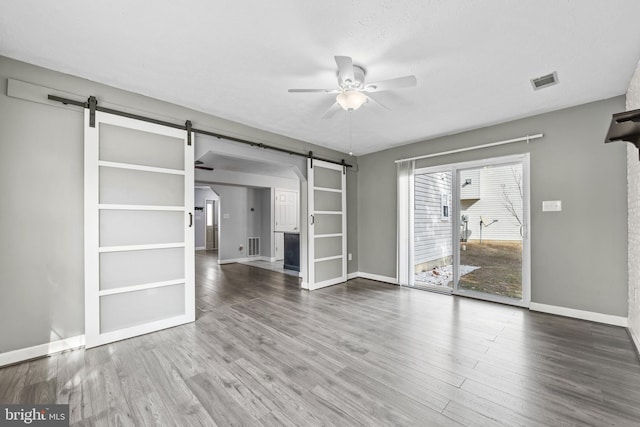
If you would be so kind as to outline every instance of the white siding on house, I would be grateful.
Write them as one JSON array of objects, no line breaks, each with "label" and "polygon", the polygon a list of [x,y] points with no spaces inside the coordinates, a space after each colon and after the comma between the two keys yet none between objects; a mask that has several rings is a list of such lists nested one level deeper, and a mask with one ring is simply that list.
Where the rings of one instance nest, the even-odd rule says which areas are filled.
[{"label": "white siding on house", "polygon": [[[522,240],[520,233],[520,224],[507,208],[511,202],[520,219],[522,220],[522,196],[518,186],[518,180],[522,181],[522,164],[516,164],[483,168],[460,172],[462,178],[471,171],[480,172],[480,198],[476,200],[461,200],[461,215],[468,215],[469,219],[468,228],[470,232],[468,240],[480,240],[480,216],[484,219],[485,225],[497,219],[499,221],[482,230],[482,240],[508,240],[517,241]],[[461,178],[461,184],[465,181]]]},{"label": "white siding on house", "polygon": [[[460,184],[460,200],[479,199],[481,196],[481,188],[480,169],[469,170],[461,171],[459,180]],[[470,180],[470,184],[465,184],[466,180]]]},{"label": "white siding on house", "polygon": [[[414,265],[416,265],[452,256],[452,217],[447,220],[442,218],[441,206],[442,194],[451,195],[451,172],[437,172],[439,173],[421,174],[415,174],[414,207]],[[451,206],[449,206],[449,213],[451,216]]]}]

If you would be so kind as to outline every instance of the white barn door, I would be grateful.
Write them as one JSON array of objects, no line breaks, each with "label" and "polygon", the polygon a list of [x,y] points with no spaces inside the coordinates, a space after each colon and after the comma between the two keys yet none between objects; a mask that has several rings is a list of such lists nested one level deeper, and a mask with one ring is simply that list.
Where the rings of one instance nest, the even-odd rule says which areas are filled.
[{"label": "white barn door", "polygon": [[195,320],[193,206],[193,145],[188,145],[187,131],[144,122],[106,113],[96,112],[95,127],[90,127],[90,110],[85,110],[85,337],[88,348],[190,322]]},{"label": "white barn door", "polygon": [[312,290],[347,281],[347,251],[346,208],[346,176],[344,166],[308,158],[308,212],[309,216],[308,239],[308,257],[309,261],[308,272],[308,287]]}]

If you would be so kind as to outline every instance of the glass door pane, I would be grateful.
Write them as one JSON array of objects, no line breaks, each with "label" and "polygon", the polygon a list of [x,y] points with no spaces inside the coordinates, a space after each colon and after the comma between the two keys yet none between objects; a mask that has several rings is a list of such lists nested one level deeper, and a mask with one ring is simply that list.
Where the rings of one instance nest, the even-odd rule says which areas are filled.
[{"label": "glass door pane", "polygon": [[460,226],[458,289],[460,293],[478,293],[500,299],[523,300],[522,264],[524,223],[524,192],[522,163],[515,163],[472,168],[458,171],[458,183]]},{"label": "glass door pane", "polygon": [[308,197],[307,201],[309,218],[308,229],[308,237],[309,241],[307,286],[311,290],[339,283],[345,282],[347,277],[346,256],[346,176],[343,166],[322,161],[309,159],[307,173]]},{"label": "glass door pane", "polygon": [[449,170],[441,172],[423,173],[416,172],[414,179],[413,240],[414,286],[435,289],[450,290],[453,284],[452,205],[452,174]]},{"label": "glass door pane", "polygon": [[85,115],[85,338],[88,348],[182,324],[195,320],[194,262],[193,203],[193,146],[188,144],[186,131],[148,123],[100,112],[95,114],[95,125],[91,126],[87,109]]}]

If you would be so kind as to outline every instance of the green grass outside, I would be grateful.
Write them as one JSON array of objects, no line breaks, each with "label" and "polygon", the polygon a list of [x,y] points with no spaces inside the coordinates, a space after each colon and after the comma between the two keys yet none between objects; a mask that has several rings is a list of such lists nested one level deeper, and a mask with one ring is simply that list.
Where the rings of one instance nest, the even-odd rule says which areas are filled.
[{"label": "green grass outside", "polygon": [[[522,299],[522,242],[506,241],[484,241],[481,245],[478,240],[463,243],[461,241],[460,264],[482,267],[460,278],[460,288],[489,294],[517,299]],[[467,247],[463,251],[463,245]]]}]

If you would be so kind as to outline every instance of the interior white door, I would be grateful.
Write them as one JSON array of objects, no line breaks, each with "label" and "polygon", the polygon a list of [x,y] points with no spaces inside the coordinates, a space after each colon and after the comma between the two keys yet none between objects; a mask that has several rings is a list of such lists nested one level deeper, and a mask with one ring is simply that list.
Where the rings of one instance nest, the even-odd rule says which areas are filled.
[{"label": "interior white door", "polygon": [[106,113],[96,112],[95,127],[89,125],[89,111],[85,110],[85,326],[86,348],[92,347],[174,326],[195,320],[193,197],[193,145],[188,145],[187,131],[144,122]]},{"label": "interior white door", "polygon": [[274,205],[275,215],[275,231],[280,232],[297,232],[299,228],[298,192],[291,190],[285,190],[275,189],[275,201]]},{"label": "interior white door", "polygon": [[211,250],[215,248],[214,235],[214,220],[215,216],[214,209],[214,200],[207,200],[205,205],[206,215],[206,234],[205,247],[207,250]]},{"label": "interior white door", "polygon": [[312,290],[347,281],[347,271],[346,238],[347,234],[346,223],[346,171],[343,166],[313,159],[308,159],[308,211],[309,215],[308,242],[309,247],[308,252],[308,287]]}]

